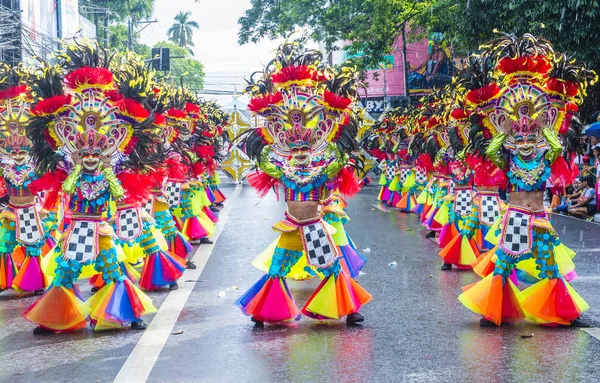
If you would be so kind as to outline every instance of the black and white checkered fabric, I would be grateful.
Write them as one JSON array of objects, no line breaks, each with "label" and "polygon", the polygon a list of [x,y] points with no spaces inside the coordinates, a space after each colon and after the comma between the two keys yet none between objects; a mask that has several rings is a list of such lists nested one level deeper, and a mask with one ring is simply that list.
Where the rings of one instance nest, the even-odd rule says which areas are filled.
[{"label": "black and white checkered fabric", "polygon": [[454,209],[456,213],[463,217],[467,216],[471,213],[472,209],[472,190],[468,189],[464,190],[457,190],[455,193],[455,200]]},{"label": "black and white checkered fabric", "polygon": [[26,244],[32,244],[38,241],[44,236],[41,228],[37,210],[35,206],[29,206],[31,207],[17,208],[15,213],[18,217],[18,226],[16,238],[19,241]]},{"label": "black and white checkered fabric", "polygon": [[401,184],[403,184],[405,182],[409,175],[411,171],[410,169],[401,169],[400,174],[400,175],[399,179]]},{"label": "black and white checkered fabric", "polygon": [[318,223],[307,225],[302,227],[303,229],[304,242],[307,248],[305,248],[308,258],[308,262],[310,265],[322,268],[328,266],[335,257],[336,257],[335,246],[330,240],[325,231],[325,229],[321,223],[317,222]]},{"label": "black and white checkered fabric", "polygon": [[175,206],[179,204],[181,199],[181,183],[167,182],[165,190],[166,197],[168,202],[170,206]]},{"label": "black and white checkered fabric", "polygon": [[95,258],[97,254],[96,243],[96,223],[87,221],[74,221],[72,231],[64,248],[64,256],[69,259],[74,259],[80,262],[84,262]]},{"label": "black and white checkered fabric", "polygon": [[501,238],[500,246],[512,254],[517,255],[523,254],[531,249],[531,245],[529,235],[530,225],[532,216],[518,211],[508,210],[506,219]]},{"label": "black and white checkered fabric", "polygon": [[154,202],[153,198],[150,198],[143,206],[142,208],[144,212],[146,212],[148,215],[153,216],[154,214]]},{"label": "black and white checkered fabric", "polygon": [[427,176],[425,172],[417,171],[416,172],[416,182],[420,184],[427,182]]},{"label": "black and white checkered fabric", "polygon": [[395,176],[395,170],[396,170],[394,165],[388,163],[386,167],[386,179],[388,180],[392,180]]},{"label": "black and white checkered fabric", "polygon": [[448,194],[454,194],[455,185],[454,181],[450,180],[448,186]]},{"label": "black and white checkered fabric", "polygon": [[479,212],[479,218],[482,223],[488,226],[492,226],[497,219],[500,213],[499,208],[498,197],[491,195],[481,195],[481,204]]},{"label": "black and white checkered fabric", "polygon": [[117,220],[117,224],[119,229],[118,234],[119,238],[125,241],[130,241],[137,237],[142,231],[142,226],[138,208],[126,208],[118,211]]}]

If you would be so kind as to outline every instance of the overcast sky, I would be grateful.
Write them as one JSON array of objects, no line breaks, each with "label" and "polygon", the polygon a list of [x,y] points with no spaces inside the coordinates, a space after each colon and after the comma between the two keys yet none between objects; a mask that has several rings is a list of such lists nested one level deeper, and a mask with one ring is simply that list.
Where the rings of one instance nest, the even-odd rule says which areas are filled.
[{"label": "overcast sky", "polygon": [[271,58],[273,50],[278,46],[277,42],[266,39],[257,44],[250,43],[240,47],[237,42],[237,35],[239,28],[237,21],[250,6],[250,0],[201,0],[197,3],[193,0],[156,0],[154,15],[158,22],[150,25],[140,33],[141,42],[151,46],[159,41],[167,39],[167,31],[173,23],[173,19],[179,11],[192,11],[191,19],[199,23],[201,29],[194,31],[195,57],[204,64],[207,75],[225,72],[244,74],[249,74],[256,70],[260,70]]}]

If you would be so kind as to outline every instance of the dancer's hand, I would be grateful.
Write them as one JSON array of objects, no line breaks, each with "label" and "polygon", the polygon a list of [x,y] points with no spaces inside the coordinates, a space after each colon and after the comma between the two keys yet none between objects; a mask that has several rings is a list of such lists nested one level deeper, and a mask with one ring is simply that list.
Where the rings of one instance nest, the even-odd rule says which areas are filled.
[{"label": "dancer's hand", "polygon": [[111,161],[110,157],[109,157],[102,155],[100,158],[102,162],[103,168],[110,168],[111,166]]},{"label": "dancer's hand", "polygon": [[72,154],[72,158],[75,165],[82,165],[82,162],[83,156],[80,151],[77,151]]}]

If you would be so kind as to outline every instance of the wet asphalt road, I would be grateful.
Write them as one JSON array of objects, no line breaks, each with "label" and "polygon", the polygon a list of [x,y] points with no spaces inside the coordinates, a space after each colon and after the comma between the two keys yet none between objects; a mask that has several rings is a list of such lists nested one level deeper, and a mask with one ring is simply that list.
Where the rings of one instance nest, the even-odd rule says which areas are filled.
[{"label": "wet asphalt road", "polygon": [[[425,233],[414,215],[393,211],[385,212],[374,207],[377,186],[368,187],[349,202],[348,213],[351,219],[346,227],[359,249],[370,248],[369,261],[358,280],[375,298],[363,310],[366,320],[363,326],[348,328],[342,321],[319,322],[305,318],[293,326],[269,326],[259,330],[233,305],[234,301],[263,274],[249,264],[277,235],[269,227],[280,218],[285,205],[270,195],[260,202],[247,185],[232,206],[229,219],[200,278],[179,317],[170,336],[149,377],[150,382],[518,382],[600,382],[600,341],[578,329],[541,328],[525,324],[491,329],[478,327],[478,317],[467,310],[456,300],[461,287],[479,279],[470,271],[441,272],[436,243],[423,238]],[[33,326],[19,316],[35,297],[17,298],[6,292],[0,295],[0,382],[111,382],[142,335],[138,332],[125,330],[98,334],[91,331],[40,337],[32,336]],[[572,284],[593,308],[585,315],[596,327],[600,327],[600,226],[557,216],[555,226],[563,242],[579,252],[575,260],[579,278]],[[289,283],[299,307],[309,298],[318,281]],[[164,292],[150,293],[158,308],[168,293]],[[530,339],[520,336],[534,333]],[[398,267],[388,266],[395,260]],[[225,188],[226,195],[234,190]]]}]

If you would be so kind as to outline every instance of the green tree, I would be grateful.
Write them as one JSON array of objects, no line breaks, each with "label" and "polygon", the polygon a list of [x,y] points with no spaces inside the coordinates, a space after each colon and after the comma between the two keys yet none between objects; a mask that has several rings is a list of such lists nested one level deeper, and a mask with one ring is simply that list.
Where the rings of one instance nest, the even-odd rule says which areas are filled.
[{"label": "green tree", "polygon": [[415,16],[429,9],[435,1],[430,0],[291,0],[283,2],[276,0],[251,0],[252,7],[239,20],[240,28],[239,43],[255,42],[265,37],[275,38],[285,36],[299,28],[306,30],[312,39],[323,42],[328,49],[338,49],[335,45],[338,41],[351,42],[345,48],[351,54],[361,53],[360,65],[365,66],[376,66],[384,55],[390,53],[397,39]]},{"label": "green tree", "polygon": [[600,55],[596,46],[590,42],[600,40],[600,0],[514,0],[508,1],[485,0],[251,0],[251,7],[240,20],[239,44],[258,41],[264,37],[284,37],[298,28],[308,29],[311,38],[326,43],[328,48],[334,48],[335,41],[351,41],[350,52],[360,52],[369,65],[377,64],[382,56],[390,52],[398,36],[409,26],[412,39],[423,37],[430,31],[444,32],[453,47],[463,53],[476,51],[479,45],[494,37],[494,29],[519,34],[527,32],[548,38],[559,51],[567,51],[596,68],[600,68]]},{"label": "green tree", "polygon": [[[185,48],[179,46],[172,42],[163,41],[158,43],[153,47],[158,48],[169,48],[171,56],[176,57],[180,56],[184,58],[173,58],[170,60],[171,70],[166,76],[166,80],[176,86],[180,85],[180,80],[183,79],[183,83],[185,87],[192,91],[197,91],[202,89],[204,85],[204,76],[205,78],[204,68],[201,62],[191,57],[190,52]],[[146,57],[150,60],[150,53]]]},{"label": "green tree", "polygon": [[174,18],[175,22],[169,29],[167,32],[169,41],[176,43],[179,46],[185,48],[193,55],[195,55],[190,47],[194,47],[193,38],[193,29],[199,29],[199,25],[196,21],[190,20],[191,12],[186,12],[180,11]]},{"label": "green tree", "polygon": [[[109,35],[109,47],[118,51],[124,51],[128,49],[128,29],[126,25],[122,24],[117,24],[109,27],[110,32]],[[150,47],[144,44],[139,43],[136,37],[134,35],[133,46],[133,51],[145,57],[150,57]]]}]

